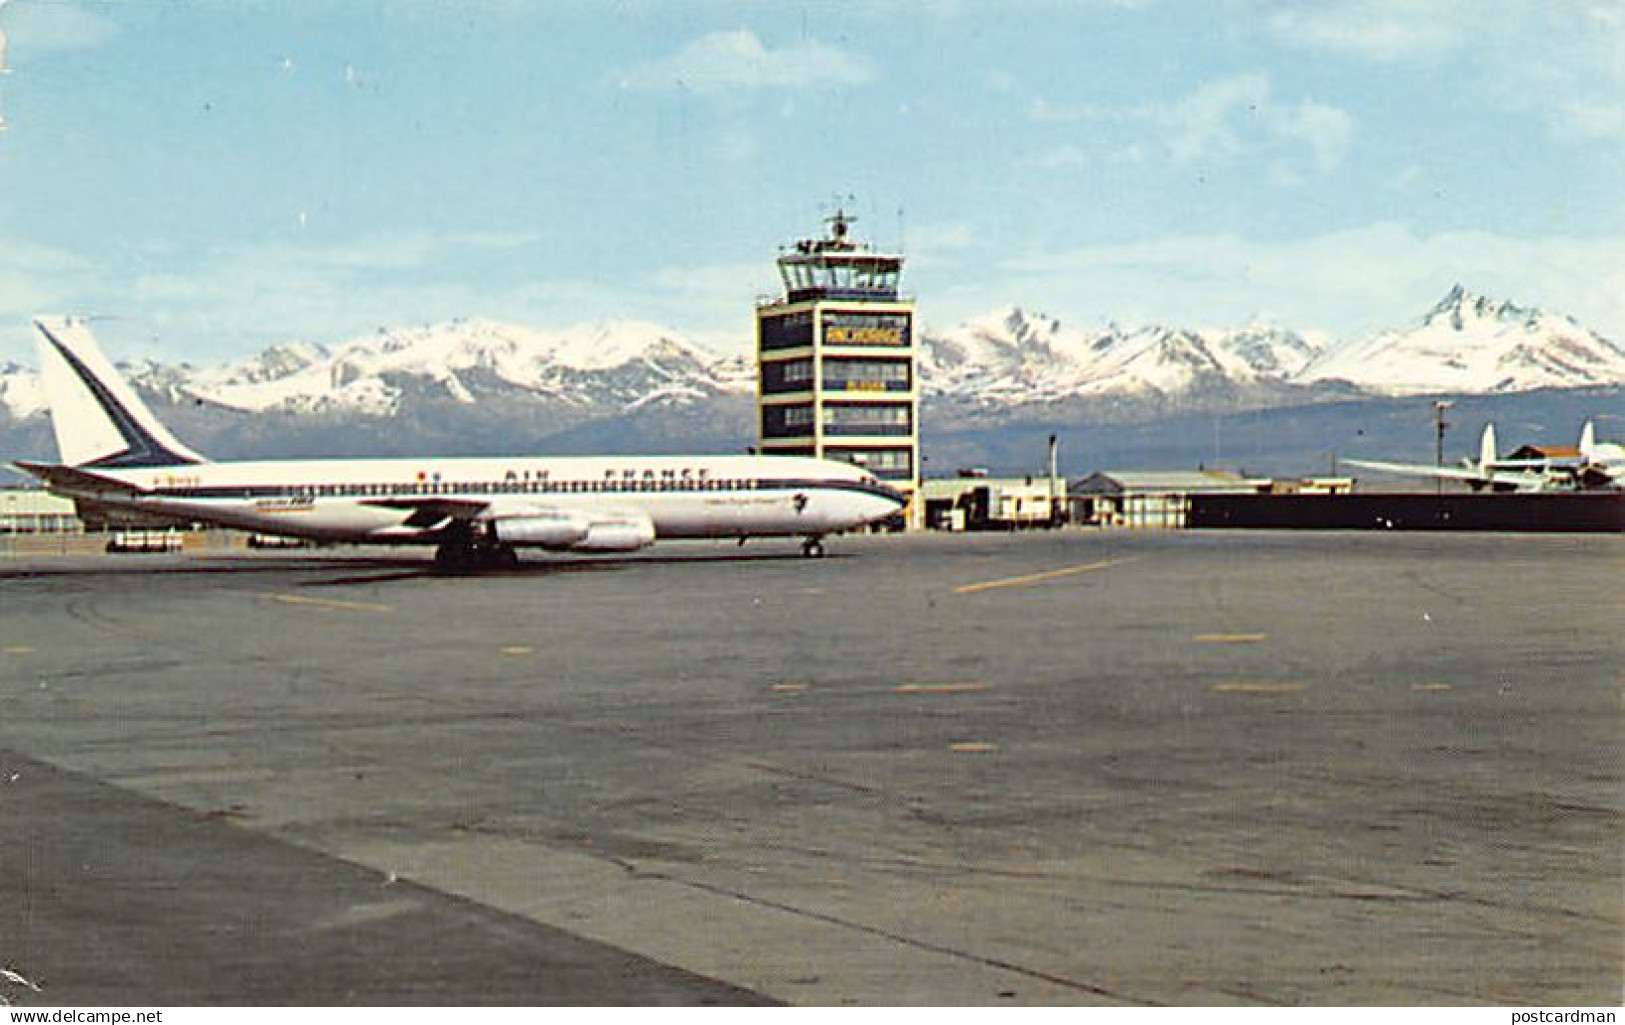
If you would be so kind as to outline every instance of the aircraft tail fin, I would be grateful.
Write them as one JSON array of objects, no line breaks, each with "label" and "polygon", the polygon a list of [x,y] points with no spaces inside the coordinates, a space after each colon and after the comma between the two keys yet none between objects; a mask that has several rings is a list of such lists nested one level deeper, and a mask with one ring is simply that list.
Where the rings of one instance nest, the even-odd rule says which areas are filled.
[{"label": "aircraft tail fin", "polygon": [[179,442],[158,420],[134,391],[125,383],[101,351],[83,320],[74,318],[40,318],[35,320],[41,357],[42,380],[50,409],[61,462],[69,466],[111,469],[171,466],[201,463],[208,460]]},{"label": "aircraft tail fin", "polygon": [[1486,472],[1491,469],[1497,458],[1497,441],[1494,429],[1493,423],[1487,423],[1481,437],[1479,457],[1479,469]]},{"label": "aircraft tail fin", "polygon": [[1595,430],[1593,421],[1588,420],[1583,427],[1579,442],[1579,452],[1584,459],[1589,460],[1593,458],[1596,451]]}]

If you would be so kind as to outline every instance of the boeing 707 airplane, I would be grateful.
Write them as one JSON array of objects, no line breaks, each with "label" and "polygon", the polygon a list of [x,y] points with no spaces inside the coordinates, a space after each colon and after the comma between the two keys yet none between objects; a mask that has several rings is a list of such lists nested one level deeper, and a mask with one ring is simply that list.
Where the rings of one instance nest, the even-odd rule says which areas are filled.
[{"label": "boeing 707 airplane", "polygon": [[896,516],[907,499],[867,470],[838,461],[788,456],[653,456],[211,461],[179,442],[114,370],[81,318],[36,319],[42,371],[60,463],[18,462],[17,467],[43,480],[50,491],[86,507],[146,520],[212,524],[261,534],[332,542],[435,545],[437,566],[450,573],[513,565],[522,546],[564,552],[630,552],[667,538],[801,537],[806,556],[823,555],[823,536]]}]

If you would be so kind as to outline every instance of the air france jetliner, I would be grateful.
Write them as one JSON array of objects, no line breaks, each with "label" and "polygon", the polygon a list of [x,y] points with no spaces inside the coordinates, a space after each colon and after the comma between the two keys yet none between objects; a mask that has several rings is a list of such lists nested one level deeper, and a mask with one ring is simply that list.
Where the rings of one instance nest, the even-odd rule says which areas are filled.
[{"label": "air france jetliner", "polygon": [[52,492],[87,506],[142,519],[205,523],[263,534],[334,542],[436,545],[436,566],[451,572],[513,565],[519,546],[573,552],[630,552],[667,538],[801,537],[806,556],[823,555],[822,536],[895,516],[906,498],[861,467],[820,459],[772,456],[680,456],[458,458],[212,462],[179,442],[116,373],[81,319],[35,320],[60,464],[17,462],[18,467],[42,479]]}]

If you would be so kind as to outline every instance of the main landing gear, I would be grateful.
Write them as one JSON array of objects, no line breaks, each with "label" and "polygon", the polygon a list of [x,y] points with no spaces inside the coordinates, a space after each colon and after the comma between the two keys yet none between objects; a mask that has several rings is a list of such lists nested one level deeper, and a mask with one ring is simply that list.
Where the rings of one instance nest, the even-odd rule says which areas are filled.
[{"label": "main landing gear", "polygon": [[802,548],[802,553],[804,557],[811,558],[822,558],[825,554],[825,549],[821,537],[808,537],[803,541]]},{"label": "main landing gear", "polygon": [[472,530],[467,528],[450,533],[436,550],[435,565],[437,572],[454,575],[493,570],[504,570],[517,568],[519,561],[514,547],[478,535]]}]

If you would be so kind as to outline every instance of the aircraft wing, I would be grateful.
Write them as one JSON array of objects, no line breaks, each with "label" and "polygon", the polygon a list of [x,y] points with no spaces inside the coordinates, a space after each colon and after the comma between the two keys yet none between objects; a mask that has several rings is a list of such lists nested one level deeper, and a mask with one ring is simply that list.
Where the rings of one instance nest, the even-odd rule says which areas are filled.
[{"label": "aircraft wing", "polygon": [[1509,471],[1497,470],[1486,472],[1476,468],[1407,464],[1351,459],[1344,459],[1345,463],[1362,468],[1403,475],[1460,481],[1476,487],[1489,486],[1529,491],[1561,489],[1564,482],[1563,477],[1539,472],[1513,470]]},{"label": "aircraft wing", "polygon": [[1480,483],[1490,483],[1492,476],[1475,469],[1458,467],[1395,463],[1344,458],[1341,462],[1361,468],[1402,475],[1429,477]]},{"label": "aircraft wing", "polygon": [[[398,527],[387,528],[376,533],[420,536],[449,528],[455,523],[476,521],[511,524],[523,521],[531,525],[520,529],[550,531],[550,536],[570,536],[573,542],[582,538],[595,520],[618,521],[644,514],[600,509],[587,516],[561,507],[504,497],[481,499],[432,496],[396,496],[365,500],[362,505],[412,512]],[[537,521],[543,521],[545,526],[536,526]]]},{"label": "aircraft wing", "polygon": [[473,519],[489,508],[491,503],[487,501],[436,496],[432,497],[388,497],[364,500],[360,504],[374,507],[439,513],[442,517],[462,519]]},{"label": "aircraft wing", "polygon": [[78,494],[140,494],[143,489],[121,480],[67,465],[38,463],[27,461],[15,461],[13,465],[45,482],[51,489]]},{"label": "aircraft wing", "polygon": [[387,497],[363,501],[361,505],[400,510],[410,510],[412,514],[401,526],[417,530],[445,527],[453,521],[471,521],[482,517],[492,505],[487,501],[434,496],[421,497]]},{"label": "aircraft wing", "polygon": [[360,504],[374,507],[414,511],[420,514],[417,518],[437,517],[441,519],[472,520],[491,520],[552,514],[560,512],[560,507],[543,501],[502,496],[487,499],[434,496],[387,496],[364,500]]}]

